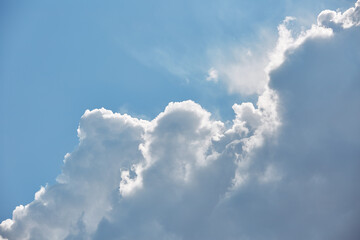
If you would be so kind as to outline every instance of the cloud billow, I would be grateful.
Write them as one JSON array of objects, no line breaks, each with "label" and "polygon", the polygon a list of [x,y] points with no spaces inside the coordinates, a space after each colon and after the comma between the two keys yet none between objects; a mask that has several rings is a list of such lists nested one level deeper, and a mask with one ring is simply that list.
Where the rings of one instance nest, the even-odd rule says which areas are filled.
[{"label": "cloud billow", "polygon": [[[25,206],[18,206],[13,213],[13,218],[3,221],[0,226],[0,239],[195,239],[358,239],[360,235],[358,228],[360,220],[360,192],[358,187],[360,164],[360,85],[359,0],[354,7],[343,14],[320,13],[318,23],[295,37],[286,26],[287,19],[279,28],[280,37],[267,68],[269,83],[259,98],[256,106],[250,103],[234,104],[233,108],[236,116],[231,127],[226,128],[224,123],[214,120],[209,112],[193,101],[171,103],[152,121],[141,120],[102,109],[86,111],[80,121],[78,132],[79,144],[75,151],[65,156],[63,169],[55,185],[43,187],[35,195],[34,201]],[[333,26],[328,22],[336,22],[336,32]]]}]

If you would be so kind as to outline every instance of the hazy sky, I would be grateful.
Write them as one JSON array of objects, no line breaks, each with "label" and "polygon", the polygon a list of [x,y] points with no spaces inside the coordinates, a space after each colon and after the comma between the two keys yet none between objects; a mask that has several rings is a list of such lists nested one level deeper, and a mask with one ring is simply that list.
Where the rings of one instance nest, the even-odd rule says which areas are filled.
[{"label": "hazy sky", "polygon": [[157,1],[1,1],[0,6],[0,220],[0,239],[92,239],[359,239],[360,193],[357,183],[360,179],[360,67],[360,2],[342,0],[296,1],[289,0],[265,1]]}]

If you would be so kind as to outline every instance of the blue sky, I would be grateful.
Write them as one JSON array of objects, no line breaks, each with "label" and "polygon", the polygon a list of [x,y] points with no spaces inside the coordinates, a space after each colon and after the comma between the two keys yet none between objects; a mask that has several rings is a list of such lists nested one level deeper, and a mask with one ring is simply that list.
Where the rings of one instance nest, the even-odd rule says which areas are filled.
[{"label": "blue sky", "polygon": [[[316,22],[318,14],[325,9],[339,10],[343,11],[354,5],[354,1],[339,0],[299,1],[286,0],[276,1],[214,1],[156,1],[2,1],[0,5],[0,136],[0,220],[11,218],[12,212],[17,205],[30,203],[41,186],[56,184],[56,177],[62,172],[64,155],[79,150],[77,132],[79,122],[86,109],[103,108],[151,121],[171,102],[193,100],[212,114],[212,120],[220,120],[229,128],[237,114],[232,108],[234,103],[240,104],[247,101],[255,104],[261,94],[258,89],[245,92],[235,84],[232,75],[224,65],[231,63],[235,65],[244,63],[242,56],[247,54],[254,59],[249,69],[257,69],[258,65],[265,64],[268,54],[276,45],[278,38],[278,27],[287,15],[296,17],[298,25],[306,29]],[[215,67],[219,72],[219,81],[207,81],[208,70]],[[246,69],[233,72],[244,73]]]}]

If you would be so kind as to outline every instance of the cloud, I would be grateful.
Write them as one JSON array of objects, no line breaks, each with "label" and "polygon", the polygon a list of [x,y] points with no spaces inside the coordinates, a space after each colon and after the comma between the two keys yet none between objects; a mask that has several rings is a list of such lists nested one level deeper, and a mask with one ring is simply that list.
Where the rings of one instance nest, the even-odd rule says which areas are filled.
[{"label": "cloud", "polygon": [[[192,101],[171,103],[152,121],[142,120],[103,109],[87,110],[81,118],[78,130],[79,144],[74,152],[66,154],[62,171],[54,185],[42,187],[35,195],[34,201],[24,206],[20,205],[14,210],[12,219],[4,220],[0,225],[0,239],[69,239],[359,239],[358,224],[360,220],[359,190],[360,148],[360,81],[360,47],[358,43],[360,36],[358,16],[359,0],[356,7],[334,16],[325,11],[319,14],[320,21],[309,29],[294,36],[288,24],[295,19],[287,18],[279,27],[279,39],[276,47],[269,57],[270,61],[263,70],[267,79],[255,106],[251,103],[234,104],[235,119],[230,127],[212,118],[210,113]],[[334,26],[324,23],[333,22],[342,15],[342,24]]]},{"label": "cloud", "polygon": [[319,25],[332,28],[332,29],[347,28],[360,25],[360,3],[358,0],[355,4],[355,7],[350,8],[346,11],[344,13],[332,11],[333,10],[325,10],[320,13],[317,19]]},{"label": "cloud", "polygon": [[218,80],[218,71],[216,69],[212,68],[210,68],[208,72],[208,75],[206,79],[208,81],[212,81],[217,82]]},{"label": "cloud", "polygon": [[214,79],[210,77],[211,70],[216,69],[216,79],[222,82],[227,86],[230,93],[239,93],[244,96],[253,95],[260,95],[265,91],[265,87],[267,83],[267,75],[265,71],[265,67],[269,60],[267,56],[263,54],[264,50],[260,47],[257,48],[261,49],[253,52],[248,49],[242,48],[235,48],[233,46],[229,52],[219,49],[210,49],[208,54],[212,60],[211,60],[214,67],[209,70],[209,76],[207,80]]}]

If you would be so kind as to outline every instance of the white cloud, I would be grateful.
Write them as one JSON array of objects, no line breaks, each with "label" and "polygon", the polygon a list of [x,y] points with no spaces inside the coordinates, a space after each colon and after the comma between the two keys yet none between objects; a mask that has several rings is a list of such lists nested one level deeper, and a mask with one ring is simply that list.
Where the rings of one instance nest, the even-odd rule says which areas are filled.
[{"label": "white cloud", "polygon": [[208,72],[208,75],[206,79],[208,81],[212,81],[217,82],[218,80],[218,71],[216,69],[212,68],[210,68]]},{"label": "white cloud", "polygon": [[[250,103],[234,104],[235,120],[230,128],[212,118],[210,113],[192,101],[169,104],[164,111],[151,121],[142,120],[103,109],[87,110],[81,118],[78,133],[80,143],[74,152],[66,154],[62,172],[55,185],[43,187],[36,193],[34,201],[29,204],[16,207],[11,218],[0,223],[0,239],[67,239],[357,239],[360,235],[357,227],[360,217],[358,181],[360,146],[359,136],[360,106],[360,47],[358,43],[360,32],[356,23],[359,1],[354,9],[335,15],[323,12],[319,15],[320,23],[294,36],[287,24],[293,19],[287,18],[279,27],[279,39],[276,47],[269,57],[270,62],[263,66],[264,81],[270,81],[269,86],[264,85],[256,106]],[[345,16],[342,24],[334,29],[324,23],[341,18],[335,16]],[[251,85],[246,92],[257,91]],[[349,28],[348,19],[353,23]]]},{"label": "white cloud", "polygon": [[[216,79],[218,79],[226,84],[230,93],[239,93],[245,96],[256,94],[262,94],[267,83],[267,76],[265,70],[264,70],[268,60],[267,56],[262,54],[262,51],[254,52],[249,49],[237,48],[232,47],[231,51],[227,52],[222,49],[215,49],[209,50],[208,54],[214,66],[212,69],[216,69]],[[210,78],[210,71],[209,76]]]},{"label": "white cloud", "polygon": [[39,191],[35,193],[35,198],[33,199],[37,200],[40,200],[42,196],[45,192],[45,187],[41,186],[40,190]]},{"label": "white cloud", "polygon": [[319,25],[332,28],[335,29],[341,28],[341,27],[346,29],[355,26],[359,26],[360,24],[360,1],[355,2],[355,7],[350,8],[346,11],[344,13],[332,11],[333,10],[325,10],[320,13],[317,20]]}]

